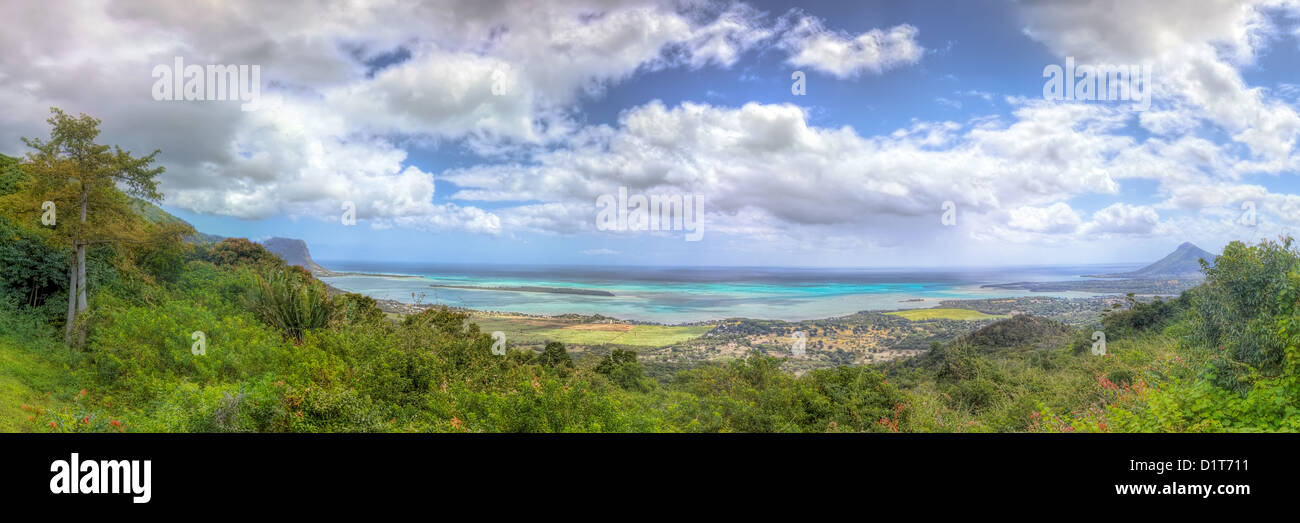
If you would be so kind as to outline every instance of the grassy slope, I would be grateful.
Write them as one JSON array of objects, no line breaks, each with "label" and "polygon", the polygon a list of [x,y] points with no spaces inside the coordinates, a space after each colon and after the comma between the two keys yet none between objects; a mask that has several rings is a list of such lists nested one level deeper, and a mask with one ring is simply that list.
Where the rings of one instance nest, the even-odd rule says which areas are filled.
[{"label": "grassy slope", "polygon": [[65,395],[70,384],[68,368],[54,352],[68,350],[46,339],[34,339],[11,332],[0,335],[0,432],[24,432],[32,425],[26,420],[31,414],[21,409],[23,405],[38,405],[46,409],[60,409],[68,404],[56,396],[61,393]]},{"label": "grassy slope", "polygon": [[913,413],[911,430],[923,432],[1107,432],[1109,427],[1086,423],[1082,419],[1101,418],[1105,408],[1120,401],[1131,401],[1136,391],[1156,386],[1174,377],[1186,378],[1198,372],[1199,358],[1192,356],[1170,336],[1151,333],[1109,344],[1107,355],[1073,354],[1065,347],[1046,350],[1008,347],[981,354],[956,364],[965,374],[961,380],[938,378],[932,373],[923,373],[906,386]]}]

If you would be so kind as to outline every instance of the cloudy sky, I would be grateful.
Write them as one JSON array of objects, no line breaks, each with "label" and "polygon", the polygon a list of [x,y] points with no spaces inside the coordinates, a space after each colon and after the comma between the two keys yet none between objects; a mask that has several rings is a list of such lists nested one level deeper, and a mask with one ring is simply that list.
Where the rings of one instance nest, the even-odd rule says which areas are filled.
[{"label": "cloudy sky", "polygon": [[[210,233],[257,238],[284,236],[307,239],[317,259],[508,263],[842,266],[973,265],[1148,261],[1188,240],[1214,251],[1230,240],[1274,237],[1300,226],[1300,0],[1072,1],[751,2],[570,0],[523,2],[479,0],[266,2],[261,0],[208,2],[50,0],[0,4],[0,153],[23,154],[20,137],[44,136],[49,106],[102,118],[105,141],[142,153],[161,148],[163,207]],[[624,187],[632,194],[688,194],[704,198],[703,240],[688,243],[681,232],[598,231],[596,199]],[[260,65],[262,98],[255,111],[242,111],[238,101],[155,101],[153,70],[179,56],[188,64]],[[1145,111],[1128,102],[1046,100],[1043,71],[1070,58],[1080,64],[1131,64],[1151,67],[1151,105]],[[343,202],[356,204],[357,225],[340,224]],[[956,225],[941,224],[944,201],[956,204]],[[804,95],[792,93],[795,72],[803,72]]]}]

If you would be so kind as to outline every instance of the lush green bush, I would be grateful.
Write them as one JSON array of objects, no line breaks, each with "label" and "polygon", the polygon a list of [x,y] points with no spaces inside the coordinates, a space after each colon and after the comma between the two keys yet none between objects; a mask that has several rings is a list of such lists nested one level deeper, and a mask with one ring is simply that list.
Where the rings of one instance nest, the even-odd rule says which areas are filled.
[{"label": "lush green bush", "polygon": [[606,376],[612,381],[624,389],[644,392],[650,389],[652,382],[645,378],[644,369],[637,360],[637,352],[630,350],[615,348],[596,365],[595,371]]},{"label": "lush green bush", "polygon": [[295,340],[300,341],[308,330],[325,327],[334,313],[334,305],[323,283],[281,268],[272,268],[255,275],[257,283],[249,294],[248,303],[250,309],[262,320]]},{"label": "lush green bush", "polygon": [[268,251],[261,245],[244,238],[226,238],[203,251],[199,251],[204,260],[222,266],[269,266],[278,267],[286,265],[281,259]]},{"label": "lush green bush", "polygon": [[333,301],[334,321],[338,323],[355,324],[361,323],[368,324],[377,324],[385,320],[385,314],[378,306],[378,302],[370,297],[354,293],[347,293],[334,296]]},{"label": "lush green bush", "polygon": [[1300,268],[1300,258],[1291,246],[1292,240],[1287,238],[1279,242],[1265,241],[1251,247],[1236,241],[1228,244],[1214,266],[1206,269],[1207,280],[1205,285],[1192,294],[1193,327],[1192,334],[1196,343],[1224,351],[1225,358],[1217,362],[1215,374],[1220,385],[1240,392],[1250,387],[1251,374],[1256,373],[1275,377],[1282,369],[1285,344],[1276,327],[1276,318],[1287,316],[1295,306],[1295,288],[1287,276]]},{"label": "lush green bush", "polygon": [[989,324],[961,338],[961,343],[990,348],[1051,347],[1057,345],[1062,337],[1068,335],[1070,331],[1069,327],[1053,320],[1027,314],[1021,314]]},{"label": "lush green bush", "polygon": [[42,231],[17,226],[0,216],[0,298],[12,298],[13,302],[32,307],[41,306],[50,298],[61,293],[66,294],[69,279],[67,269],[69,251],[53,246]]},{"label": "lush green bush", "polygon": [[28,177],[21,171],[19,159],[0,154],[0,197],[18,192],[20,184],[27,180]]},{"label": "lush green bush", "polygon": [[187,255],[192,248],[181,242],[158,242],[141,245],[136,254],[136,263],[148,274],[159,281],[171,283],[176,281],[184,271]]},{"label": "lush green bush", "polygon": [[539,358],[539,363],[547,367],[556,368],[573,367],[573,363],[571,358],[568,354],[563,343],[554,341],[546,343],[544,349]]},{"label": "lush green bush", "polygon": [[[93,313],[88,352],[92,363],[83,370],[98,388],[114,391],[134,403],[147,403],[163,389],[180,380],[201,384],[210,384],[241,380],[265,371],[284,369],[293,353],[282,342],[279,335],[246,313],[218,313],[212,309],[188,300],[169,299],[151,306],[138,306],[107,302]],[[203,345],[195,346],[202,339]]]}]

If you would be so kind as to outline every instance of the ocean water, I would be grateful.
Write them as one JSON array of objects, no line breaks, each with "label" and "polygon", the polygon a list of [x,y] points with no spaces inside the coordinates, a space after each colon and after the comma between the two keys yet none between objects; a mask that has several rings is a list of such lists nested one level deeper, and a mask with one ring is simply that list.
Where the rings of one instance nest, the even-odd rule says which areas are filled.
[{"label": "ocean water", "polygon": [[[473,309],[551,315],[568,313],[597,314],[623,319],[669,323],[703,322],[729,318],[775,319],[792,321],[840,316],[866,310],[888,310],[935,307],[940,300],[1032,296],[1085,297],[1097,295],[1090,292],[1035,293],[1026,291],[979,288],[986,284],[1026,281],[1063,281],[1093,274],[1133,270],[1141,265],[1128,264],[954,269],[832,269],[810,268],[542,266],[408,264],[337,261],[320,262],[334,271],[419,276],[415,279],[368,276],[327,277],[322,280],[341,289],[383,299],[465,307]],[[604,290],[615,296],[600,296],[487,289],[446,288],[435,285],[486,287],[541,287]]]}]

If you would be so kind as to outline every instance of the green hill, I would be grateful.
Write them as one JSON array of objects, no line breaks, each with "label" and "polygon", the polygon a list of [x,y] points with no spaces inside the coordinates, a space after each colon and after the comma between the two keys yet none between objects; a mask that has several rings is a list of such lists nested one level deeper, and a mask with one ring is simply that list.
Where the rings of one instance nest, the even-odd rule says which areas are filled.
[{"label": "green hill", "polygon": [[1151,264],[1135,271],[1109,274],[1087,275],[1082,279],[1063,281],[1044,281],[985,284],[984,288],[1027,290],[1038,292],[1052,292],[1071,291],[1113,294],[1176,295],[1201,283],[1204,277],[1199,261],[1203,259],[1213,266],[1216,256],[1186,241],[1170,254]]},{"label": "green hill", "polygon": [[[175,224],[193,228],[191,224],[167,212],[153,203],[134,197],[129,197],[132,211],[152,223],[162,225]],[[186,236],[186,241],[193,243],[212,243],[220,241],[225,237],[200,232],[196,230],[195,234]]]},{"label": "green hill", "polygon": [[959,341],[982,347],[997,348],[1026,347],[1049,348],[1063,344],[1071,333],[1071,329],[1064,324],[1045,318],[1028,314],[1020,314],[985,326],[959,338]]}]

